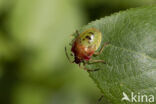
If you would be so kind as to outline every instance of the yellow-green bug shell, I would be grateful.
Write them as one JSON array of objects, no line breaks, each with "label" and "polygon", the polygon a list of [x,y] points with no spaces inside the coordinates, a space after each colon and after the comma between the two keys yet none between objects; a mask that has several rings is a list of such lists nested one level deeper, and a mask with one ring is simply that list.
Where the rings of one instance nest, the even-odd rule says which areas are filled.
[{"label": "yellow-green bug shell", "polygon": [[102,36],[101,31],[100,33],[97,29],[93,28],[90,28],[88,29],[82,33],[78,35],[72,45],[72,49],[71,50],[74,54],[75,58],[74,62],[78,64],[84,60],[89,60],[94,53],[99,47],[101,42]]},{"label": "yellow-green bug shell", "polygon": [[95,52],[99,47],[101,42],[102,36],[101,32],[98,31],[98,30],[94,28],[90,28],[88,29],[82,33],[78,36],[78,40],[80,40],[81,44],[85,46],[86,47],[94,47],[95,51],[94,49]]}]

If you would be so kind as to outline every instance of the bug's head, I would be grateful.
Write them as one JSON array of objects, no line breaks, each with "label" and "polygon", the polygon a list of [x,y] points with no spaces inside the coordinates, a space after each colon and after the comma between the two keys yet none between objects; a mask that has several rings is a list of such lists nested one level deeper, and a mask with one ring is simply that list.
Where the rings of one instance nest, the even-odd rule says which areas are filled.
[{"label": "bug's head", "polygon": [[[76,56],[74,52],[74,61],[71,61],[68,55],[66,47],[65,46],[65,51],[67,58],[68,59],[70,63],[74,63],[79,64],[82,62],[82,59],[78,58],[77,55]],[[69,54],[72,56],[73,56],[73,54]]]},{"label": "bug's head", "polygon": [[79,64],[83,61],[81,59],[76,56],[75,57],[75,58],[73,62],[77,63],[75,64]]}]

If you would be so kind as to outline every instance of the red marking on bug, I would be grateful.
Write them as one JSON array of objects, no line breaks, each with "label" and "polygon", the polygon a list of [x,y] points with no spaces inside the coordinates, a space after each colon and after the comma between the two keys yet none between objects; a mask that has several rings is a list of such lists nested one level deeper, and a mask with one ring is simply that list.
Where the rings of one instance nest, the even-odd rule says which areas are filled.
[{"label": "red marking on bug", "polygon": [[94,53],[95,52],[94,49],[86,47],[76,40],[75,41],[74,43],[73,43],[71,51],[74,53],[75,58],[74,62],[78,64],[82,62],[84,60],[90,60],[91,57]]}]

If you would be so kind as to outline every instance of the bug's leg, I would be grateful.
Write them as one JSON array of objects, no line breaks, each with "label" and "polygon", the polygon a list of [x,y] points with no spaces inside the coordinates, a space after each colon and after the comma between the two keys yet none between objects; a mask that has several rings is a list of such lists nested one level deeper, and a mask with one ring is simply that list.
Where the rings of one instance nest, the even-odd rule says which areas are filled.
[{"label": "bug's leg", "polygon": [[103,94],[98,100],[96,104],[99,104],[103,97]]},{"label": "bug's leg", "polygon": [[70,55],[71,56],[73,56],[72,52]]},{"label": "bug's leg", "polygon": [[84,67],[86,66],[83,64],[83,68],[79,63],[79,67],[82,69],[87,70],[85,71],[91,70]]},{"label": "bug's leg", "polygon": [[79,33],[77,29],[76,31],[76,35],[79,36]]},{"label": "bug's leg", "polygon": [[65,47],[65,52],[66,56],[70,63],[73,63],[70,59],[67,52],[66,45]]},{"label": "bug's leg", "polygon": [[89,64],[96,63],[102,63],[106,64],[107,63],[103,60],[93,60],[91,59],[89,63]]},{"label": "bug's leg", "polygon": [[83,61],[82,60],[83,66],[83,68],[80,63],[79,66],[81,69],[87,70],[85,67],[85,62]]},{"label": "bug's leg", "polygon": [[[80,35],[77,29],[75,32],[77,37],[78,36]],[[73,34],[69,35],[71,36],[72,39]]]},{"label": "bug's leg", "polygon": [[86,64],[83,60],[83,67],[84,65],[83,69],[89,72],[98,71],[100,69],[89,69],[85,67]]},{"label": "bug's leg", "polygon": [[[90,64],[98,63],[102,63],[106,64],[107,63],[103,60],[91,60],[87,63]],[[99,69],[95,69],[93,70],[88,70],[86,71],[90,72],[93,71],[91,72],[96,71],[101,70]]]},{"label": "bug's leg", "polygon": [[82,64],[78,64],[81,69],[85,69],[80,65]]},{"label": "bug's leg", "polygon": [[105,43],[104,44],[100,50],[99,52],[95,52],[94,55],[96,55],[96,56],[100,54],[101,54],[102,50],[103,52],[104,47],[108,45],[110,43],[107,42]]},{"label": "bug's leg", "polygon": [[[105,43],[104,44],[100,50],[99,52],[95,52],[94,55],[96,55],[96,56],[102,53],[103,50],[105,46],[106,46],[110,43],[107,42]],[[107,63],[103,60],[90,60],[91,63],[102,63],[106,64]]]},{"label": "bug's leg", "polygon": [[94,70],[90,69],[85,69],[89,72],[94,72],[99,70],[101,69],[92,69]]},{"label": "bug's leg", "polygon": [[84,67],[86,65],[85,61],[82,61]]}]

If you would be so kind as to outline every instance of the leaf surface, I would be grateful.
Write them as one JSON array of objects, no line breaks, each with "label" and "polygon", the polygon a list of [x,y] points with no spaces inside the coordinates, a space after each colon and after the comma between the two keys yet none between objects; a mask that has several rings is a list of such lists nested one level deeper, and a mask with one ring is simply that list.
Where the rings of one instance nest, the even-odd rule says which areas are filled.
[{"label": "leaf surface", "polygon": [[[156,6],[152,5],[154,6],[149,6],[138,8],[128,10],[114,14],[108,17],[103,18],[92,22],[80,29],[80,33],[85,30],[89,28],[93,27],[101,31],[103,35],[102,40],[103,38],[100,48],[105,42],[109,42],[109,45],[106,46],[103,51],[100,55],[92,58],[92,59],[96,59],[105,60],[106,64],[100,63],[88,64],[86,67],[90,69],[95,69],[99,68],[101,70],[93,72],[89,72],[90,76],[95,82],[100,89],[104,96],[110,103],[115,104],[130,104],[132,103],[131,95],[132,91],[136,95],[140,94],[140,96],[146,94],[147,96],[152,95],[156,97]],[[130,99],[130,101],[121,101],[124,91]],[[149,104],[149,98],[147,103],[145,99],[143,99],[144,103],[142,101],[141,104]],[[136,97],[137,103],[139,101]],[[135,104],[136,102],[132,102]]]}]

